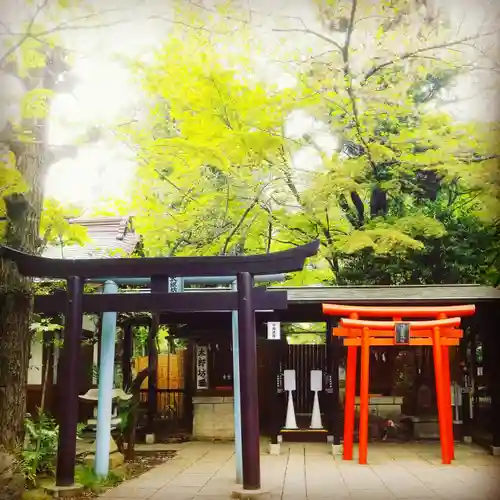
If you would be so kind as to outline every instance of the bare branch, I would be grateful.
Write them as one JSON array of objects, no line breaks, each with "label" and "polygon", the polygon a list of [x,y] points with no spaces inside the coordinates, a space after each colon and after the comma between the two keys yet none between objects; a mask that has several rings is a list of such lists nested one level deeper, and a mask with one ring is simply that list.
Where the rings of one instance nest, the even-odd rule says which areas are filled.
[{"label": "bare branch", "polygon": [[363,147],[368,160],[373,169],[375,167],[375,163],[372,157],[368,144],[363,135],[360,122],[356,95],[355,94],[352,83],[352,77],[350,69],[350,62],[349,58],[350,54],[350,45],[356,20],[357,4],[357,0],[352,0],[352,3],[347,30],[346,40],[343,48],[342,49],[342,54],[344,65],[344,73],[346,84],[346,90],[351,103],[352,113],[357,136]]},{"label": "bare branch", "polygon": [[302,33],[312,35],[334,46],[340,51],[342,51],[342,46],[337,42],[333,39],[316,31],[312,30],[308,28],[274,28],[273,31],[276,32]]},{"label": "bare branch", "polygon": [[23,34],[20,39],[7,50],[5,54],[0,57],[0,65],[1,67],[9,57],[16,52],[27,39],[30,35],[31,30],[38,16],[41,12],[47,5],[49,0],[44,0],[37,8],[30,21],[27,28],[26,33]]},{"label": "bare branch", "polygon": [[342,52],[344,60],[344,63],[346,67],[346,73],[349,73],[348,69],[349,61],[349,52],[352,35],[354,30],[356,14],[357,10],[357,0],[352,0],[352,3],[350,16],[347,29],[346,38],[344,45],[342,48]]},{"label": "bare branch", "polygon": [[374,66],[370,69],[364,77],[361,84],[363,85],[374,75],[381,70],[403,60],[416,57],[420,54],[434,50],[450,48],[459,45],[464,45],[468,42],[489,36],[497,34],[496,30],[482,34],[465,37],[461,39],[449,42],[445,42],[424,47],[411,51],[403,53],[389,60]]},{"label": "bare branch", "polygon": [[236,224],[230,232],[225,241],[222,250],[222,255],[226,255],[228,247],[231,240],[240,228],[245,220],[253,209],[258,205],[261,197],[266,188],[274,181],[264,184],[258,192],[244,211]]}]

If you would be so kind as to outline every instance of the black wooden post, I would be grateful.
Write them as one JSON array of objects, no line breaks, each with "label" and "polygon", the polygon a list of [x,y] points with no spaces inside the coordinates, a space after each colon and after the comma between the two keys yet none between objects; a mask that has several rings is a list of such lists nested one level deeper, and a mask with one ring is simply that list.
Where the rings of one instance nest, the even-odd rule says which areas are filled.
[{"label": "black wooden post", "polygon": [[286,407],[286,397],[284,389],[284,377],[283,364],[284,352],[286,348],[286,338],[282,339],[270,341],[273,347],[271,360],[273,364],[273,368],[272,372],[275,378],[275,384],[272,393],[272,409],[273,407],[271,430],[271,444],[278,444],[278,436],[285,423]]},{"label": "black wooden post", "polygon": [[133,327],[131,322],[127,321],[123,326],[123,337],[122,360],[122,366],[123,386],[130,390],[132,383],[132,377],[131,362],[133,355],[133,340],[132,329]]},{"label": "black wooden post", "polygon": [[471,361],[468,356],[468,352],[471,347],[473,342],[472,338],[474,334],[470,332],[468,328],[464,328],[464,337],[459,346],[459,356],[461,371],[460,383],[462,394],[462,439],[468,439],[472,436],[471,415],[471,382],[473,374],[471,368]]},{"label": "black wooden post", "polygon": [[329,318],[326,324],[326,339],[327,361],[327,372],[330,379],[329,387],[327,388],[329,403],[327,406],[329,412],[328,421],[328,426],[329,430],[333,436],[333,445],[340,445],[342,432],[342,423],[340,407],[339,382],[339,366],[341,351],[340,339],[337,337],[333,337],[332,332],[335,322],[333,319]]},{"label": "black wooden post", "polygon": [[255,323],[255,312],[253,308],[251,291],[253,287],[252,276],[247,272],[237,274],[238,304],[238,326],[240,374],[241,408],[242,448],[243,490],[256,490],[260,488],[260,453],[257,366],[257,357]]},{"label": "black wooden post", "polygon": [[485,329],[485,335],[488,339],[488,345],[484,341],[485,350],[489,349],[488,361],[490,363],[488,376],[489,394],[491,398],[491,408],[490,427],[492,435],[492,450],[495,455],[500,455],[500,357],[500,341],[497,334],[497,330],[500,319],[500,313],[497,306],[492,304],[487,310],[488,315],[485,319],[483,326]]},{"label": "black wooden post", "polygon": [[148,368],[149,372],[148,379],[148,430],[151,434],[154,429],[154,419],[157,412],[157,377],[158,355],[156,345],[156,341],[159,325],[159,314],[153,314],[148,337]]},{"label": "black wooden post", "polygon": [[470,424],[470,435],[473,437],[477,421],[477,411],[478,407],[477,400],[477,357],[476,353],[477,349],[477,340],[478,336],[477,333],[478,325],[475,317],[473,317],[469,320],[471,325],[471,340],[470,346],[471,350],[470,373],[472,396],[470,399],[470,408],[472,416]]},{"label": "black wooden post", "polygon": [[74,479],[76,455],[76,445],[79,403],[78,398],[79,386],[80,350],[83,318],[82,309],[83,279],[74,276],[67,279],[67,294],[68,300],[65,318],[64,341],[59,363],[57,390],[59,402],[65,402],[60,411],[56,479],[56,486],[70,486],[74,484]]}]

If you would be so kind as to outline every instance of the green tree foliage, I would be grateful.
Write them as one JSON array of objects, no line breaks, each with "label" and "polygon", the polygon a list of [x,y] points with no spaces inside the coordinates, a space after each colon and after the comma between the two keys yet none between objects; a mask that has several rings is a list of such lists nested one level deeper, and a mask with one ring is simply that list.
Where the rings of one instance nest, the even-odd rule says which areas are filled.
[{"label": "green tree foliage", "polygon": [[[333,155],[322,154],[322,169],[315,173],[304,198],[309,205],[299,216],[304,229],[311,221],[310,212],[315,214],[316,233],[325,246],[325,255],[335,275],[334,280],[341,283],[433,283],[482,280],[486,277],[492,237],[491,214],[495,213],[498,190],[497,156],[491,136],[494,126],[458,122],[433,103],[444,87],[468,65],[463,57],[457,56],[458,48],[476,37],[454,39],[451,32],[442,27],[442,21],[430,19],[426,10],[418,9],[409,1],[379,2],[349,1],[318,2],[324,25],[330,27],[331,36],[322,37],[330,47],[328,54],[308,64],[301,80],[305,90],[319,97],[313,113],[329,126],[331,133],[339,139],[340,147]],[[469,239],[469,235],[486,244],[484,255],[474,257],[474,244]],[[300,31],[316,37],[321,35],[306,28],[283,30]],[[367,33],[375,33],[375,38],[367,44]]]},{"label": "green tree foliage", "polygon": [[[289,283],[426,283],[486,281],[494,278],[497,247],[493,244],[496,232],[491,215],[497,208],[498,177],[493,125],[457,122],[435,103],[454,78],[469,67],[459,48],[486,35],[454,37],[439,19],[405,1],[379,2],[347,0],[317,2],[327,34],[305,27],[279,29],[290,37],[300,33],[325,42],[329,50],[300,64],[299,85],[282,91],[255,78],[248,54],[240,53],[236,62],[228,48],[228,38],[215,47],[204,32],[175,33],[157,54],[154,63],[135,67],[150,104],[148,120],[136,128],[122,130],[135,145],[140,163],[133,205],[138,230],[143,234],[146,253],[153,255],[243,253],[274,250],[320,238],[322,254],[302,273],[295,275]],[[338,147],[334,152],[321,149],[310,134],[293,140],[284,134],[292,111],[307,111],[337,139]],[[306,147],[317,150],[321,166],[306,170],[292,159]],[[478,241],[485,245],[481,255],[474,251]],[[224,12],[222,18],[235,20]],[[374,41],[366,34],[375,33]]]},{"label": "green tree foliage", "polygon": [[42,246],[56,246],[60,248],[61,258],[64,258],[64,247],[70,245],[84,245],[88,240],[87,228],[83,226],[70,222],[72,218],[77,217],[81,211],[76,207],[63,207],[57,200],[51,199],[45,199],[44,208],[41,219],[40,231],[43,236]]},{"label": "green tree foliage", "polygon": [[278,90],[246,77],[228,61],[221,57],[203,34],[195,33],[188,38],[172,37],[158,53],[155,62],[149,65],[137,65],[136,69],[147,96],[152,101],[148,122],[135,129],[122,130],[136,145],[139,162],[138,180],[133,191],[136,229],[144,236],[145,247],[149,255],[222,254],[267,251],[273,241],[272,220],[269,204],[272,194],[284,188],[285,178],[279,171],[282,162],[288,167],[286,156],[287,142],[282,131],[286,115],[298,106],[295,92]]}]

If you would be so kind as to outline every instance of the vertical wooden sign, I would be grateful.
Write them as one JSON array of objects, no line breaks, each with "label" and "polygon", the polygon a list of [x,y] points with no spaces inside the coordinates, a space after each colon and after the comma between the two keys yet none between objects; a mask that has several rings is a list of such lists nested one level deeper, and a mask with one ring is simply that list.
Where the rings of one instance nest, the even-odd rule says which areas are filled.
[{"label": "vertical wooden sign", "polygon": [[281,336],[280,333],[280,322],[268,322],[267,324],[268,328],[267,333],[267,338],[270,340],[279,340]]},{"label": "vertical wooden sign", "polygon": [[208,389],[208,350],[207,346],[198,345],[196,348],[196,386],[198,390]]}]

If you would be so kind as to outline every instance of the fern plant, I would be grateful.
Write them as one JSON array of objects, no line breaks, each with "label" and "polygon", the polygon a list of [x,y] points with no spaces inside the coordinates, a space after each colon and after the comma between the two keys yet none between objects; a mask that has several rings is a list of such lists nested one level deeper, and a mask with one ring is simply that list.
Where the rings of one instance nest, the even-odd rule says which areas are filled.
[{"label": "fern plant", "polygon": [[28,414],[24,422],[25,434],[24,448],[22,454],[22,468],[27,480],[34,485],[36,481],[36,475],[40,473],[53,473],[56,455],[57,451],[59,428],[57,424],[53,418],[44,412],[39,412],[36,418]]}]

